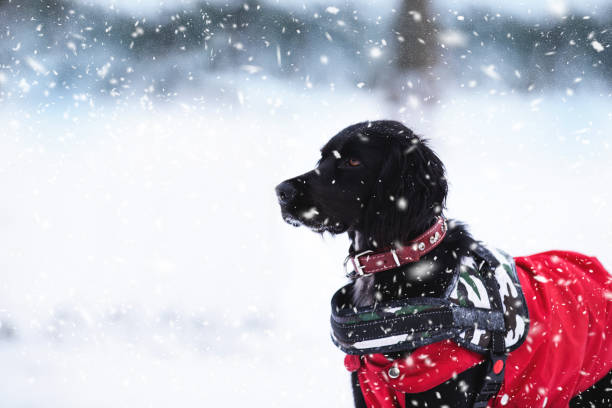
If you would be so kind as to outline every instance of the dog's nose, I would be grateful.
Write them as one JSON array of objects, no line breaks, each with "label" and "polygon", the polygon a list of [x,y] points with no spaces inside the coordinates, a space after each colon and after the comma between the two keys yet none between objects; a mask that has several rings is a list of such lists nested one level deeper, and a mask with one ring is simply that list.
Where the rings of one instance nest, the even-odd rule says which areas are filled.
[{"label": "dog's nose", "polygon": [[287,204],[293,200],[297,193],[296,189],[289,181],[285,181],[281,183],[276,187],[276,193],[280,204],[283,205]]}]

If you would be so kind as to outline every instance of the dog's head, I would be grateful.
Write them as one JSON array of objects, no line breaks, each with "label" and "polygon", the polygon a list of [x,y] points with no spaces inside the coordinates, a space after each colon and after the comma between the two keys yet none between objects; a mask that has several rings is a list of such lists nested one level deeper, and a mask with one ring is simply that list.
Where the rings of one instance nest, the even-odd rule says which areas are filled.
[{"label": "dog's head", "polygon": [[358,230],[376,247],[408,240],[431,224],[432,219],[442,211],[447,190],[443,164],[426,143],[401,123],[393,121],[375,121],[360,123],[347,127],[332,138],[321,150],[321,157],[315,169],[279,184],[276,189],[284,220],[295,226],[304,225],[318,232],[328,231],[334,234]]}]

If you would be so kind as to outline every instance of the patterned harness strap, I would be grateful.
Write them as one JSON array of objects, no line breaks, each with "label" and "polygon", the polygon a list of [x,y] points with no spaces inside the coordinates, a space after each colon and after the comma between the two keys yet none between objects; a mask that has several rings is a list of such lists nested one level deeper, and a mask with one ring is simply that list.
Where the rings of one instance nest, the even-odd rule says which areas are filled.
[{"label": "patterned harness strap", "polygon": [[[504,380],[506,361],[507,356],[504,337],[505,337],[505,330],[502,331],[496,330],[492,331],[490,348],[488,356],[487,369],[482,387],[476,397],[473,408],[486,408],[490,399],[496,397]],[[497,288],[497,282],[490,271],[484,275],[485,286],[486,284],[488,289],[496,289],[488,292],[493,294],[490,299],[494,310],[502,310],[502,302],[501,297]]]}]

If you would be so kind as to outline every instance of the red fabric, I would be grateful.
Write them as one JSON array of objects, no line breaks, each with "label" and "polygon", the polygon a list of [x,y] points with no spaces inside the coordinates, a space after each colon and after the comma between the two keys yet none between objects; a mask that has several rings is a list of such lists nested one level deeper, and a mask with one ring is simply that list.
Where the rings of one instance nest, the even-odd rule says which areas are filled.
[{"label": "red fabric", "polygon": [[[530,318],[528,337],[522,345],[508,356],[504,383],[496,398],[489,402],[489,407],[547,407],[558,408],[567,407],[570,399],[596,382],[612,369],[612,277],[595,258],[572,252],[550,251],[526,257],[515,258],[518,274],[527,302]],[[482,356],[462,348],[452,341],[443,341],[417,349],[408,358],[391,362],[380,354],[367,355],[360,358],[349,357],[352,371],[357,371],[363,394],[368,408],[404,407],[404,393],[416,393],[428,390],[450,379],[454,373],[459,373],[482,361]],[[388,378],[388,369],[395,365],[401,370],[397,379]]]}]

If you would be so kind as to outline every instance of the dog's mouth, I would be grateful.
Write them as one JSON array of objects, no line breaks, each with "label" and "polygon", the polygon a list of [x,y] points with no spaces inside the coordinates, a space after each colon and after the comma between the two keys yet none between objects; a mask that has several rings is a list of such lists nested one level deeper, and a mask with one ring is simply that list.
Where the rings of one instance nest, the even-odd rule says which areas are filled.
[{"label": "dog's mouth", "polygon": [[297,219],[291,215],[283,211],[282,216],[283,220],[287,223],[295,227],[299,227],[299,226],[303,225],[302,222]]},{"label": "dog's mouth", "polygon": [[320,211],[317,207],[313,206],[305,210],[294,214],[283,208],[281,211],[283,220],[289,224],[295,227],[305,226],[313,231],[318,233],[329,232],[333,234],[339,234],[345,232],[347,228],[340,222],[331,221],[329,217],[325,217],[321,215]]}]

